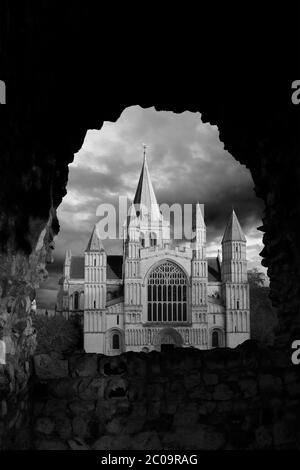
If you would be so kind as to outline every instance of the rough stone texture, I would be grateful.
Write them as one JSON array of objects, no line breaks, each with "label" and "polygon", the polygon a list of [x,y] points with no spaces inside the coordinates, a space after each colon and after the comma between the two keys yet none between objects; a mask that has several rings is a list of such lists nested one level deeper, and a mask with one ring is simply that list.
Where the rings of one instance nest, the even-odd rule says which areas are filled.
[{"label": "rough stone texture", "polygon": [[[100,450],[150,449],[197,450],[240,449],[300,449],[299,388],[291,389],[290,384],[300,385],[300,370],[291,364],[286,368],[281,361],[277,363],[276,349],[271,348],[265,349],[250,340],[233,351],[228,349],[211,351],[180,349],[163,353],[137,354],[132,353],[110,358],[94,355],[84,356],[76,355],[68,358],[70,374],[69,379],[57,379],[54,371],[52,379],[44,380],[44,375],[36,376],[36,387],[43,382],[43,394],[36,398],[34,408],[33,448],[39,449],[54,446],[64,448],[90,448]],[[222,369],[217,365],[220,352],[226,367]],[[82,377],[74,376],[73,370],[85,371]],[[267,367],[263,359],[267,354],[270,359]],[[245,367],[241,365],[247,356]],[[282,376],[286,377],[285,381],[280,380]]]},{"label": "rough stone texture", "polygon": [[31,302],[35,299],[36,291],[39,283],[46,277],[45,264],[52,259],[52,241],[53,237],[52,224],[52,217],[49,217],[46,227],[33,251],[29,256],[23,253],[15,253],[10,250],[7,254],[0,253],[0,338],[6,342],[6,364],[0,365],[0,399],[1,403],[0,430],[3,429],[3,433],[0,431],[0,447],[12,448],[16,445],[27,448],[30,438],[29,434],[30,409],[28,384],[32,373],[32,356],[36,347],[36,332],[32,322]]},{"label": "rough stone texture", "polygon": [[61,359],[55,358],[50,355],[45,354],[41,354],[34,357],[34,365],[36,373],[41,379],[55,378],[59,378],[68,376],[68,361]]}]

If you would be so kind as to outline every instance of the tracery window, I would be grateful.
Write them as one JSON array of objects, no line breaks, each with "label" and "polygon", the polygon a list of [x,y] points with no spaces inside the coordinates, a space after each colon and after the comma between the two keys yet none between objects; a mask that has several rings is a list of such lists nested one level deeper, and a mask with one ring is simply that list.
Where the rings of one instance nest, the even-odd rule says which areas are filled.
[{"label": "tracery window", "polygon": [[147,317],[149,322],[187,322],[187,280],[185,274],[178,266],[171,262],[168,261],[161,264],[152,271],[148,279],[147,292],[148,297],[147,306],[148,310]]}]

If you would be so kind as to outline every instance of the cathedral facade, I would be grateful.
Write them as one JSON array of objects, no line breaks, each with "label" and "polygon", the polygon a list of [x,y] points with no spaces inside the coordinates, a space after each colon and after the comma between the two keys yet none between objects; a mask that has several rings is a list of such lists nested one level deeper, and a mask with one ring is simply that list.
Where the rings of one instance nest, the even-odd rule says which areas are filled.
[{"label": "cathedral facade", "polygon": [[71,252],[67,250],[57,302],[57,311],[67,317],[73,314],[79,314],[83,316],[84,346],[86,352],[116,355],[126,351],[143,351],[160,350],[166,345],[173,347],[192,347],[200,349],[219,347],[234,347],[250,338],[250,317],[249,286],[247,278],[246,240],[234,210],[230,215],[222,240],[222,262],[219,254],[215,257],[206,257],[206,230],[203,205],[197,204],[194,228],[195,237],[192,242],[178,245],[170,238],[170,224],[164,219],[157,203],[150,176],[146,156],[144,160],[134,200],[124,224],[124,240],[121,254],[117,254],[100,239],[95,225],[83,256],[72,256]]}]

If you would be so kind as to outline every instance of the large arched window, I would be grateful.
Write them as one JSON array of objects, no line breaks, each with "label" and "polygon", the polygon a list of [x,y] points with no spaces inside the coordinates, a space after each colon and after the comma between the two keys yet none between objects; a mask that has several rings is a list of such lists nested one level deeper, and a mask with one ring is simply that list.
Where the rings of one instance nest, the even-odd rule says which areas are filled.
[{"label": "large arched window", "polygon": [[168,261],[161,264],[152,271],[148,279],[147,291],[148,297],[147,307],[148,311],[147,317],[149,322],[187,322],[187,280],[185,274],[178,266],[171,262]]}]

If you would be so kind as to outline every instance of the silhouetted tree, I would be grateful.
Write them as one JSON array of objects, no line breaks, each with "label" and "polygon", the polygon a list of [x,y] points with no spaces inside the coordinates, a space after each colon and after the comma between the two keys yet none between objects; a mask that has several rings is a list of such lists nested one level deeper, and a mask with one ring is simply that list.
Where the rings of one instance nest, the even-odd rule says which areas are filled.
[{"label": "silhouetted tree", "polygon": [[250,322],[251,330],[251,338],[259,341],[265,344],[270,345],[274,343],[274,332],[277,322],[276,310],[272,306],[269,296],[269,288],[266,284],[266,276],[256,268],[248,271],[248,280],[250,287],[250,306],[251,318]]},{"label": "silhouetted tree", "polygon": [[248,274],[248,281],[250,285],[250,288],[262,287],[265,286],[266,282],[266,277],[264,273],[258,270],[258,268],[252,268],[254,269],[248,271],[247,276]]}]

